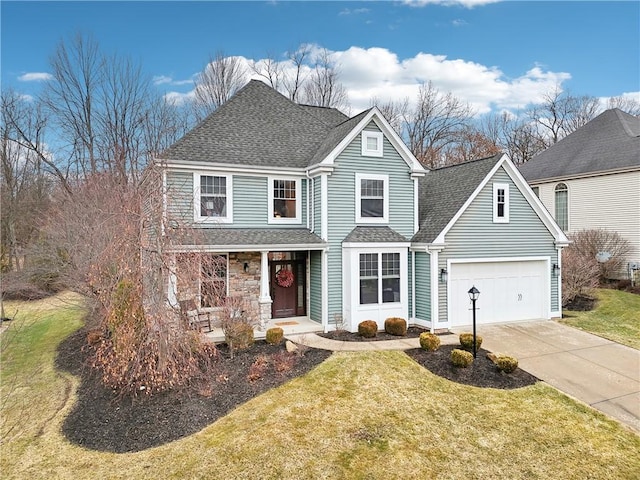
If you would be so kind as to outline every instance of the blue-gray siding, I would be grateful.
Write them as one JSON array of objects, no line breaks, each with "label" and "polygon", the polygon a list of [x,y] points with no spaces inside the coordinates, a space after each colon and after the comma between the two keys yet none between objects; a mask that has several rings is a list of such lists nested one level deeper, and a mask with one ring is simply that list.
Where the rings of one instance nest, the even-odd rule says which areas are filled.
[{"label": "blue-gray siding", "polygon": [[[504,169],[500,168],[448,233],[445,239],[446,247],[439,255],[439,269],[447,267],[447,260],[457,258],[539,257],[550,257],[552,264],[557,262],[557,251],[554,244],[554,238],[510,178]],[[509,223],[493,223],[493,183],[509,183],[510,206]],[[439,323],[447,322],[447,296],[446,285],[439,283]],[[558,311],[557,284],[558,278],[550,273],[551,295],[550,303],[552,311]]]},{"label": "blue-gray siding", "polygon": [[[328,177],[328,231],[330,248],[328,254],[329,280],[329,314],[342,312],[342,242],[355,226],[355,173],[385,174],[389,176],[389,227],[410,239],[413,234],[414,222],[413,182],[410,176],[410,169],[388,140],[384,138],[384,158],[361,157],[361,135],[358,135],[336,159],[334,172]],[[366,130],[378,130],[373,122]]]},{"label": "blue-gray siding", "polygon": [[310,276],[309,295],[310,303],[309,307],[310,319],[320,323],[322,320],[322,305],[321,294],[322,290],[321,271],[322,252],[316,251],[312,251],[309,253],[310,261]]},{"label": "blue-gray siding", "polygon": [[430,255],[424,252],[416,252],[415,267],[416,283],[415,281],[416,295],[416,317],[422,320],[431,321],[431,292]]}]

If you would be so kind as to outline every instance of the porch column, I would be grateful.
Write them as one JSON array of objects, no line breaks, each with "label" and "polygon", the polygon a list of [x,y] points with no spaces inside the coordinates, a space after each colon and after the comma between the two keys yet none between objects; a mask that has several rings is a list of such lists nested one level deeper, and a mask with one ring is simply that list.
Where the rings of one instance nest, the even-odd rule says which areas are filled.
[{"label": "porch column", "polygon": [[271,308],[272,300],[270,296],[269,285],[269,274],[270,276],[268,261],[268,251],[261,251],[261,264],[260,287],[260,296],[259,300],[260,308],[260,329],[265,331],[267,323],[271,318]]}]

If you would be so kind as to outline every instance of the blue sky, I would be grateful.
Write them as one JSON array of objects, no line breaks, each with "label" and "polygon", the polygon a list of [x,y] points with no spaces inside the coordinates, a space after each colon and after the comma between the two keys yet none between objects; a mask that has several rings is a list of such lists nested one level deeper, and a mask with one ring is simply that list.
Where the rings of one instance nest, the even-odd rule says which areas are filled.
[{"label": "blue sky", "polygon": [[203,69],[210,54],[222,49],[226,54],[258,61],[268,54],[284,59],[284,52],[306,42],[329,50],[340,66],[353,109],[365,108],[371,95],[395,100],[416,93],[419,82],[431,80],[442,91],[451,91],[481,112],[491,109],[514,108],[536,100],[558,82],[573,93],[607,97],[630,93],[640,98],[640,2],[488,2],[484,0],[462,0],[476,4],[471,7],[461,3],[443,4],[436,0],[404,2],[20,2],[1,1],[1,78],[3,88],[9,86],[27,95],[37,94],[48,71],[48,59],[58,42],[79,31],[92,34],[104,51],[126,54],[141,62],[149,78],[155,78],[155,87],[179,100],[188,97],[193,88],[193,77]]}]

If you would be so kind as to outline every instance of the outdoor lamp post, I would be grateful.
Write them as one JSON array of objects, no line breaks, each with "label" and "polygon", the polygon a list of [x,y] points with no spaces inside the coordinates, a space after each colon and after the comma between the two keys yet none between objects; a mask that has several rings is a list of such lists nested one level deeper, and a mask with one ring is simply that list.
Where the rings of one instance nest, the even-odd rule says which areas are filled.
[{"label": "outdoor lamp post", "polygon": [[477,354],[476,349],[477,349],[476,345],[476,302],[479,296],[480,292],[474,285],[468,292],[470,298],[472,302],[472,306],[473,314],[472,318],[473,320],[473,356],[475,360]]}]

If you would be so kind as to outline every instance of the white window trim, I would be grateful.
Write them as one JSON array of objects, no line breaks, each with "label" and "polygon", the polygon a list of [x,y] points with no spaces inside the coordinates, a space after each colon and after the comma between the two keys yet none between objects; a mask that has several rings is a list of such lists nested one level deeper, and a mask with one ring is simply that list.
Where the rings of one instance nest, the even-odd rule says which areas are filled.
[{"label": "white window trim", "polygon": [[[302,204],[301,185],[301,180],[298,178],[270,176],[272,177],[268,177],[268,224],[301,224],[302,222],[301,208]],[[295,181],[296,201],[296,214],[295,218],[278,218],[274,217],[274,199],[273,184],[275,180]]]},{"label": "white window trim", "polygon": [[[233,175],[214,173],[202,173],[194,172],[193,175],[194,207],[194,221],[198,223],[209,223],[213,224],[218,223],[233,223]],[[200,190],[201,176],[205,176],[222,177],[226,178],[226,217],[217,217],[201,216],[200,212],[201,204],[200,206],[201,199]]]},{"label": "white window trim", "polygon": [[[383,157],[383,139],[384,137],[382,132],[378,132],[362,130],[362,145],[361,152],[362,156],[377,157]],[[377,141],[378,149],[369,149],[366,141],[370,138],[375,138]]]},{"label": "white window trim", "polygon": [[[355,221],[358,224],[389,224],[389,179],[388,175],[370,174],[365,174],[355,173]],[[383,204],[383,217],[361,217],[361,184],[362,180],[382,180],[383,182],[384,193]]]},{"label": "white window trim", "polygon": [[[493,223],[509,223],[510,204],[509,191],[509,184],[505,183],[493,183]],[[503,189],[505,194],[504,205],[504,216],[499,218],[498,213],[498,190]]]}]

